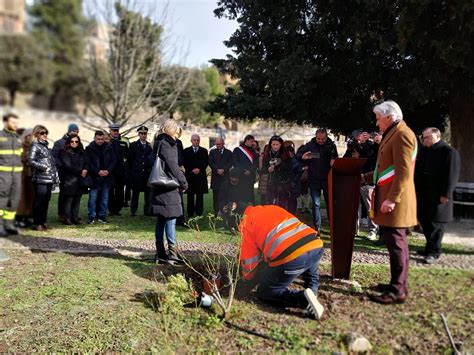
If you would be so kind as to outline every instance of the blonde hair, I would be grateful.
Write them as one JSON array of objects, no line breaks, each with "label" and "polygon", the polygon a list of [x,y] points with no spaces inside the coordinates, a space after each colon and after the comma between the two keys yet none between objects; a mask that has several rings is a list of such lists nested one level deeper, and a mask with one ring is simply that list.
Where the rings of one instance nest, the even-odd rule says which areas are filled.
[{"label": "blonde hair", "polygon": [[177,137],[181,136],[182,130],[182,129],[178,124],[178,122],[173,119],[168,119],[163,122],[163,123],[160,128],[160,131],[174,138]]},{"label": "blonde hair", "polygon": [[42,125],[37,125],[33,128],[32,135],[32,141],[38,142],[39,132],[43,131],[48,131],[46,127]]}]

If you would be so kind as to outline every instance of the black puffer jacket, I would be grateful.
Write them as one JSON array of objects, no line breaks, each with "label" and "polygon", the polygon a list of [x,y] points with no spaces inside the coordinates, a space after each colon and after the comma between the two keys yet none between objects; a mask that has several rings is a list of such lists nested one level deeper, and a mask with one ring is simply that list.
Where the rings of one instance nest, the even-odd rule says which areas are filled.
[{"label": "black puffer jacket", "polygon": [[61,181],[60,187],[62,192],[67,196],[73,196],[81,191],[81,173],[84,168],[85,164],[85,154],[83,150],[79,149],[63,149],[59,154]]},{"label": "black puffer jacket", "polygon": [[37,142],[33,142],[30,147],[29,158],[29,162],[33,169],[33,174],[32,181],[36,183],[43,184],[58,184],[59,180],[56,167],[56,163],[48,147],[48,141],[39,141]]},{"label": "black puffer jacket", "polygon": [[[152,211],[154,215],[158,215],[167,218],[176,218],[182,215],[181,199],[178,188],[162,188],[155,187],[151,189],[151,199]],[[176,141],[167,134],[160,134],[154,142],[153,157],[156,157],[158,146],[161,142],[159,153],[159,157],[166,163],[166,169],[168,173],[177,179],[182,189],[188,189],[188,184],[183,173],[179,168],[178,163],[178,151]]]}]

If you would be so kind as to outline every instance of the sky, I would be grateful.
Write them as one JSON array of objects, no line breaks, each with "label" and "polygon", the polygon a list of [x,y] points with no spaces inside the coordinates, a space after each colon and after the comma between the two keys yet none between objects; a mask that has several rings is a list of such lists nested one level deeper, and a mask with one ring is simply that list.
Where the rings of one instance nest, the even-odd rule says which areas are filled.
[{"label": "sky", "polygon": [[[172,63],[184,65],[190,67],[199,67],[202,65],[210,65],[209,60],[213,58],[225,58],[226,54],[232,54],[230,50],[223,44],[238,27],[237,22],[226,19],[219,19],[215,17],[213,11],[217,6],[217,0],[130,0],[136,2],[142,7],[147,14],[150,8],[153,13],[160,14],[167,5],[167,21],[166,31],[171,35],[173,40],[176,39],[178,44],[177,48],[182,48],[187,54],[183,60],[184,55],[177,55],[170,59]],[[84,8],[94,7],[94,4],[100,4],[113,3],[113,0],[83,0]],[[31,5],[34,0],[26,0],[27,4]]]},{"label": "sky", "polygon": [[223,44],[237,28],[237,22],[222,18],[221,20],[214,16],[213,11],[216,7],[216,0],[170,0],[168,4],[168,10],[172,20],[169,24],[168,30],[177,38],[182,41],[184,47],[188,48],[188,54],[185,62],[186,66],[199,66],[203,64],[209,64],[207,61],[213,58],[225,58],[226,54],[231,54],[231,50]]}]

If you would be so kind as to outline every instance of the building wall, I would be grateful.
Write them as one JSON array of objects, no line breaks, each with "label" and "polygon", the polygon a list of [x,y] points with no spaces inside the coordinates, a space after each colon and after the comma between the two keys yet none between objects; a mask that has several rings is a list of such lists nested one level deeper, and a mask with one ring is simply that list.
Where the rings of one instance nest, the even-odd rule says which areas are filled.
[{"label": "building wall", "polygon": [[25,0],[0,0],[0,33],[6,33],[15,34],[24,33],[25,27]]}]

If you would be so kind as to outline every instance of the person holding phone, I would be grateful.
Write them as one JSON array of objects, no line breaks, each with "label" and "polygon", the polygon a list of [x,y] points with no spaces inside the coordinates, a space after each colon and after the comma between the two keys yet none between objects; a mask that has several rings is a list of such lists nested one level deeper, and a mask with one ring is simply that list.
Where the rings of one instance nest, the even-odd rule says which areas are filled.
[{"label": "person holding phone", "polygon": [[300,149],[297,151],[297,157],[302,160],[309,160],[308,169],[308,178],[311,197],[313,202],[312,206],[313,220],[314,226],[318,233],[320,232],[321,222],[320,204],[321,190],[323,193],[327,211],[329,211],[328,206],[328,174],[333,163],[338,156],[336,145],[334,143],[328,136],[326,129],[321,128],[317,130],[314,138]]}]

